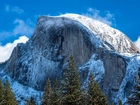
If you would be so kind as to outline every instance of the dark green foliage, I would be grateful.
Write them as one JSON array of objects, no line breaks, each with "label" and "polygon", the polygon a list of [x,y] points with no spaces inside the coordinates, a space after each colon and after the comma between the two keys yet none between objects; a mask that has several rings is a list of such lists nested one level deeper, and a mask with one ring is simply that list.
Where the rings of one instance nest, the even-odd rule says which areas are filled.
[{"label": "dark green foliage", "polygon": [[51,94],[52,96],[52,89],[50,80],[48,79],[46,84],[45,89],[42,100],[42,105],[52,105]]},{"label": "dark green foliage", "polygon": [[4,86],[4,105],[17,105],[16,99],[13,92],[12,91],[10,87],[10,85],[7,79],[6,82]]},{"label": "dark green foliage", "polygon": [[63,80],[60,81],[62,82],[58,82],[57,80],[54,81],[52,86],[51,87],[51,83],[49,79],[48,80],[46,84],[46,85],[42,100],[42,105],[107,105],[107,102],[105,96],[103,95],[101,90],[96,81],[94,81],[94,79],[92,75],[90,75],[88,87],[89,88],[88,92],[87,90],[81,90],[80,84],[80,80],[78,70],[75,65],[73,57],[71,56],[68,64],[68,68],[64,70],[64,76]]},{"label": "dark green foliage", "polygon": [[80,105],[80,97],[81,93],[80,86],[80,82],[79,77],[78,70],[75,65],[74,62],[74,60],[72,56],[70,56],[69,64],[69,68],[65,70],[64,75],[64,80],[62,82],[62,88],[63,86],[62,91],[62,105]]},{"label": "dark green foliage", "polygon": [[90,97],[87,91],[85,90],[86,91],[82,91],[80,98],[80,105],[89,105],[89,101]]},{"label": "dark green foliage", "polygon": [[101,90],[98,84],[94,79],[92,74],[90,74],[88,87],[89,89],[88,94],[89,92],[90,98],[89,102],[90,104],[91,105],[107,105],[106,97],[103,95]]},{"label": "dark green foliage", "polygon": [[0,105],[4,105],[4,90],[1,79],[0,81]]},{"label": "dark green foliage", "polygon": [[36,105],[33,97],[29,98],[31,99],[27,99],[25,105]]},{"label": "dark green foliage", "polygon": [[120,105],[122,105],[122,101],[120,99],[119,104]]},{"label": "dark green foliage", "polygon": [[51,83],[49,79],[47,80],[49,81],[47,81],[44,93],[42,100],[42,105],[61,105],[60,94],[60,89],[59,84],[57,80],[54,81],[54,84],[52,88]]},{"label": "dark green foliage", "polygon": [[134,91],[132,91],[132,95],[131,93],[130,97],[128,97],[128,99],[126,103],[130,105],[140,105],[140,69],[138,72],[137,82],[135,86],[134,87]]},{"label": "dark green foliage", "polygon": [[51,98],[52,104],[53,105],[61,105],[61,92],[59,84],[60,83],[56,80],[58,79],[56,79],[53,84],[54,84],[52,90]]}]

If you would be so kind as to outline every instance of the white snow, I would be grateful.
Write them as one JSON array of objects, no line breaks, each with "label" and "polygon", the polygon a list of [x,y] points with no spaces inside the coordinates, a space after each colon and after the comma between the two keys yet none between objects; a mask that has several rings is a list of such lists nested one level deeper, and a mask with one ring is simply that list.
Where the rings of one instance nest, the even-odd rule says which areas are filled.
[{"label": "white snow", "polygon": [[88,71],[88,75],[86,79],[83,84],[83,88],[87,87],[87,85],[89,78],[90,73],[93,74],[94,78],[97,82],[100,82],[102,79],[105,72],[104,66],[103,65],[103,61],[101,60],[95,60],[96,58],[96,54],[93,54],[89,61],[86,63],[81,67],[79,67],[80,72],[81,71],[86,70],[85,68],[88,68],[89,72]]},{"label": "white snow", "polygon": [[123,104],[127,99],[125,92],[126,90],[125,91],[126,84],[127,86],[129,82],[130,83],[133,85],[135,83],[138,73],[138,71],[140,67],[140,55],[134,55],[136,56],[131,56],[133,57],[129,59],[131,59],[129,63],[128,64],[125,77],[124,78],[122,82],[119,90],[117,96],[115,100],[117,102],[120,100],[122,100]]},{"label": "white snow", "polygon": [[[93,45],[95,45],[97,47],[101,47],[102,45],[102,41],[101,41],[99,36],[96,34],[93,35],[94,32],[93,31],[89,31],[90,30],[86,27],[85,27],[83,23],[76,21],[70,20],[72,19],[69,20],[61,18],[57,18],[60,17],[65,17],[65,15],[60,15],[62,16],[53,16],[45,17],[47,16],[42,16],[42,18],[40,18],[37,24],[39,26],[43,26],[44,27],[46,32],[48,31],[50,27],[55,27],[58,31],[60,27],[64,27],[65,25],[70,24],[74,25],[74,24],[78,25],[80,29],[86,30],[86,32],[88,32],[89,36],[87,36],[91,38],[90,39]],[[53,19],[48,19],[46,22],[46,18],[51,18]]]},{"label": "white snow", "polygon": [[33,97],[35,100],[37,104],[38,105],[40,105],[40,102],[43,92],[34,90],[34,89],[27,86],[25,86],[19,83],[14,80],[13,80],[7,75],[2,71],[0,72],[1,78],[4,84],[4,80],[5,82],[7,78],[8,82],[9,80],[10,86],[16,97],[16,100],[19,102],[18,105],[24,105],[26,100],[27,99],[31,97]]},{"label": "white snow", "polygon": [[[77,21],[77,23],[80,27],[86,29],[88,33],[90,29],[92,35],[94,38],[93,43],[96,44],[100,42],[100,44],[101,46],[101,41],[107,49],[110,50],[116,51],[122,53],[128,53],[133,52],[132,49],[132,47],[138,51],[139,51],[137,47],[134,45],[132,45],[132,41],[123,33],[118,30],[113,28],[108,25],[97,20],[92,19],[88,17],[77,14],[67,13],[69,14],[65,14],[58,16],[41,16],[43,17],[39,19],[38,24],[39,25],[40,23],[41,27],[43,25],[46,29],[44,30],[48,30],[48,28],[52,26],[54,27],[58,27],[65,26],[65,23],[73,24],[74,23]],[[65,20],[67,19],[59,18],[60,17],[65,17],[76,21]],[[54,19],[49,19],[49,18],[53,18]],[[44,20],[48,19],[47,20],[47,21]],[[97,40],[98,38],[98,42]],[[82,24],[79,24],[80,23]],[[100,41],[99,40],[100,38]]]},{"label": "white snow", "polygon": [[[90,73],[92,73],[95,79],[95,80],[100,81],[102,79],[105,72],[103,64],[103,61],[99,60],[95,60],[96,55],[94,54],[90,59],[85,65],[89,65],[89,74],[90,76]],[[88,77],[89,77],[89,76],[88,76]]]},{"label": "white snow", "polygon": [[[113,28],[108,25],[103,23],[96,20],[94,20],[90,18],[80,15],[76,14],[63,14],[65,15],[60,15],[60,17],[65,17],[78,21],[88,28],[89,30],[93,32],[94,36],[95,35],[101,36],[100,37],[104,43],[106,47],[107,46],[109,45],[110,48],[110,45],[113,46],[114,49],[119,52],[123,53],[127,52],[131,52],[130,49],[132,46],[131,47],[131,42],[129,38],[124,34],[118,30]],[[109,50],[112,49],[111,47]]]}]

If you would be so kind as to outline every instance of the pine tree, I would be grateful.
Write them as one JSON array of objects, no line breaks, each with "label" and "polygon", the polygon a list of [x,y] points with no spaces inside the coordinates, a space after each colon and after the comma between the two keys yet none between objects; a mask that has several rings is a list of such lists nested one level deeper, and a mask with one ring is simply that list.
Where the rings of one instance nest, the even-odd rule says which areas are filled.
[{"label": "pine tree", "polygon": [[0,79],[0,105],[4,105],[4,88],[2,84],[2,81]]},{"label": "pine tree", "polygon": [[119,104],[120,105],[122,105],[122,101],[120,99]]},{"label": "pine tree", "polygon": [[140,69],[138,72],[138,76],[136,85],[134,87],[134,91],[132,91],[132,95],[131,93],[130,97],[128,97],[128,99],[126,103],[130,105],[140,105]]},{"label": "pine tree", "polygon": [[85,90],[83,90],[80,97],[81,101],[80,100],[80,105],[89,105],[89,101],[90,97],[87,91]]},{"label": "pine tree", "polygon": [[16,99],[13,92],[12,91],[10,87],[10,85],[7,79],[6,82],[4,86],[4,105],[17,105]]},{"label": "pine tree", "polygon": [[94,79],[92,74],[90,74],[89,79],[88,87],[89,91],[88,92],[90,96],[90,100],[89,101],[90,105],[107,105],[106,97],[103,95],[101,90],[98,84]]},{"label": "pine tree", "polygon": [[52,105],[52,101],[51,98],[52,92],[51,81],[48,79],[46,84],[44,93],[42,99],[42,105]]},{"label": "pine tree", "polygon": [[31,99],[27,99],[25,105],[36,105],[33,97],[29,98]]},{"label": "pine tree", "polygon": [[52,93],[51,95],[52,105],[61,105],[61,95],[60,94],[61,92],[58,80],[56,78],[53,84]]},{"label": "pine tree", "polygon": [[80,82],[79,77],[78,70],[75,65],[74,62],[74,60],[72,56],[70,56],[69,64],[69,68],[64,71],[64,80],[62,82],[62,88],[63,86],[62,91],[62,105],[80,105],[80,97],[81,93],[80,86]]}]

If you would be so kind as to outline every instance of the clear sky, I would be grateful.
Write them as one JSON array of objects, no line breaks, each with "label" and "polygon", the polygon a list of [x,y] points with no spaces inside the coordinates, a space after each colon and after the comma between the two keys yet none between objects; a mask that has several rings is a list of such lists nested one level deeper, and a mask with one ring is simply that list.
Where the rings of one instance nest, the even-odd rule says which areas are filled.
[{"label": "clear sky", "polygon": [[103,22],[115,28],[116,28],[126,34],[132,41],[136,41],[140,35],[140,30],[139,32],[140,26],[140,0],[1,0],[0,3],[0,14],[1,12],[0,19],[0,47],[2,47],[8,43],[13,41],[21,36],[26,35],[24,36],[30,37],[32,34],[34,30],[36,22],[38,17],[42,15],[58,15],[66,13],[75,13],[85,15]]}]

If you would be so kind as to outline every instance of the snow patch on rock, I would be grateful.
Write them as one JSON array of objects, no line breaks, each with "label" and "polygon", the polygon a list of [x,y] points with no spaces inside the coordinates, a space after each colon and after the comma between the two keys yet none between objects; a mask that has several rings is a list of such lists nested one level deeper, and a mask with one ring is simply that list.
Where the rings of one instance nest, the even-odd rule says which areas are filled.
[{"label": "snow patch on rock", "polygon": [[120,100],[122,100],[123,103],[125,103],[127,99],[127,97],[125,97],[129,95],[126,95],[126,91],[129,91],[130,95],[131,93],[131,89],[133,89],[134,84],[135,84],[138,73],[138,71],[140,67],[140,55],[134,55],[136,56],[131,56],[133,57],[129,59],[131,59],[129,63],[128,64],[125,77],[124,78],[120,86],[120,88],[118,92],[117,96],[115,100],[117,102]]},{"label": "snow patch on rock", "polygon": [[34,89],[27,86],[25,86],[10,78],[5,72],[1,71],[0,74],[1,77],[0,78],[2,79],[3,83],[7,80],[9,81],[10,85],[11,88],[15,95],[16,99],[18,103],[18,105],[25,105],[26,99],[31,98],[29,97],[33,97],[34,98],[36,103],[38,104],[36,105],[40,105],[42,94],[43,96],[43,92],[41,91],[34,90]]},{"label": "snow patch on rock", "polygon": [[87,63],[86,63],[81,67],[79,67],[79,71],[81,71],[81,72],[88,69],[89,71],[87,77],[84,81],[83,84],[83,88],[86,88],[88,84],[89,77],[90,73],[93,74],[94,78],[97,82],[100,82],[103,78],[105,71],[104,67],[103,62],[102,60],[96,60],[96,54],[93,54],[92,56]]},{"label": "snow patch on rock", "polygon": [[[63,14],[65,15],[60,15],[60,17],[65,17],[78,21],[88,28],[89,30],[93,32],[94,35],[98,35],[104,43],[105,46],[109,46],[108,47],[109,50],[113,50],[115,49],[118,52],[124,53],[127,52],[135,52],[140,50],[134,45],[131,44],[133,44],[127,36],[123,33],[118,30],[113,28],[108,25],[96,20],[80,15],[76,14]],[[132,51],[135,49],[137,51]],[[115,48],[113,49],[111,48]]]}]

